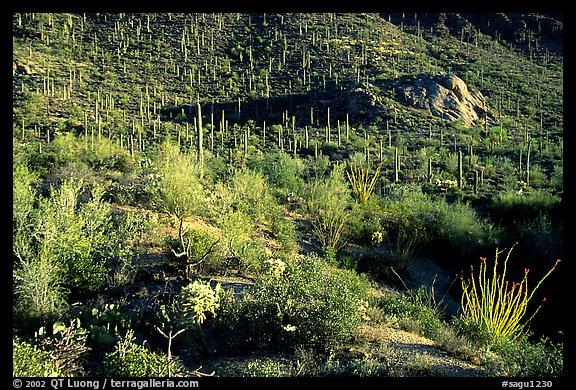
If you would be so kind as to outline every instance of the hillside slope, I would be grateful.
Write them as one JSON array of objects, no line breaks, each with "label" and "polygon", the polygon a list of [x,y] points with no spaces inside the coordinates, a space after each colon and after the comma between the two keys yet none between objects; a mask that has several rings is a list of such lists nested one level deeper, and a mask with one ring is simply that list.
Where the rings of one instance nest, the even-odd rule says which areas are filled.
[{"label": "hillside slope", "polygon": [[[13,273],[15,286],[13,344],[29,343],[40,352],[78,351],[60,367],[54,353],[48,365],[60,375],[119,375],[124,368],[157,374],[241,376],[543,376],[561,374],[564,319],[562,280],[554,270],[563,254],[564,201],[563,196],[563,17],[557,14],[518,14],[212,13],[14,13],[13,18]],[[528,310],[541,310],[530,324],[535,334],[496,345],[485,330],[461,319],[462,277],[498,248],[515,248],[507,277],[515,281],[530,273],[530,288],[548,276]],[[180,301],[198,295],[196,282],[205,282],[205,313],[183,311]],[[79,328],[76,338],[58,339],[57,332],[65,321]],[[36,285],[48,292],[38,299]],[[225,290],[218,304],[215,293]],[[68,341],[74,348],[59,348]]]}]

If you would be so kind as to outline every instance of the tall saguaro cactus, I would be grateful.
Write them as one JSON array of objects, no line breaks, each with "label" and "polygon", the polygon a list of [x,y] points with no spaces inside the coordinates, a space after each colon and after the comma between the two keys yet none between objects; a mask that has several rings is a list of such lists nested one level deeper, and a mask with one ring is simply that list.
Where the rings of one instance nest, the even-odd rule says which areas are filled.
[{"label": "tall saguaro cactus", "polygon": [[461,188],[463,187],[463,181],[462,162],[462,152],[460,149],[458,152],[458,187]]},{"label": "tall saguaro cactus", "polygon": [[204,171],[203,136],[202,120],[201,107],[199,100],[198,99],[197,106],[197,161],[199,165],[200,178],[203,178]]},{"label": "tall saguaro cactus", "polygon": [[396,146],[394,149],[394,182],[397,183],[399,182],[399,163],[400,165],[399,158],[398,149]]}]

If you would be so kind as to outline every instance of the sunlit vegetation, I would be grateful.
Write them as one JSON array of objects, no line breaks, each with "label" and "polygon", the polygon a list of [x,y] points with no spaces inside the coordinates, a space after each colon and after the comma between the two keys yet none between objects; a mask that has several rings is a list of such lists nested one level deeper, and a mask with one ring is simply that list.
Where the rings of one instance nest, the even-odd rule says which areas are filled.
[{"label": "sunlit vegetation", "polygon": [[[383,343],[376,355],[353,355],[357,332],[363,326],[400,329],[429,338],[449,355],[476,365],[487,376],[563,376],[563,313],[559,278],[563,248],[563,80],[562,17],[557,15],[490,14],[491,26],[472,14],[323,14],[164,13],[132,14],[14,13],[13,19],[13,145],[12,164],[13,376],[435,376],[428,354],[415,354],[400,367],[392,363],[393,348]],[[404,85],[438,74],[456,76],[484,98],[483,113],[470,123],[407,104]],[[415,280],[415,270],[423,258],[441,267],[445,278],[464,281],[445,287],[444,296],[457,304],[451,310],[436,300],[434,280]],[[477,259],[515,248],[506,273],[482,264],[477,276]],[[527,268],[540,281],[528,291]],[[514,317],[510,332],[494,322]],[[243,362],[234,368],[221,363],[236,357]]]}]

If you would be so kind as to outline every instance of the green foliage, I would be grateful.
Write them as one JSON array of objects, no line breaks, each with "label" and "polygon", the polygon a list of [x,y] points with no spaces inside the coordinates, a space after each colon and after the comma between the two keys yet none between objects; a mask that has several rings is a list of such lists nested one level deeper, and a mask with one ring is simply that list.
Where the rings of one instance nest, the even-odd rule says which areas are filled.
[{"label": "green foliage", "polygon": [[[385,276],[390,269],[405,270],[417,254],[453,262],[473,255],[502,240],[520,242],[526,264],[538,264],[562,251],[563,121],[561,17],[546,15],[498,15],[510,29],[503,34],[490,19],[486,30],[472,17],[465,30],[453,29],[447,19],[396,16],[383,14],[264,14],[264,21],[253,14],[107,14],[13,13],[13,267],[15,324],[21,320],[56,321],[65,313],[67,299],[128,290],[135,281],[140,261],[136,250],[145,221],[135,213],[119,212],[108,201],[156,208],[173,216],[179,236],[167,239],[190,277],[193,272],[229,271],[218,266],[263,274],[254,294],[237,301],[226,298],[222,304],[235,339],[249,343],[322,346],[338,338],[336,328],[346,328],[336,298],[326,297],[319,291],[341,292],[331,286],[334,270],[314,263],[321,271],[301,270],[287,259],[285,269],[269,259],[308,249],[309,237],[296,235],[296,228],[309,228],[326,262]],[[398,102],[399,85],[408,75],[458,72],[472,92],[482,90],[489,111],[470,129],[461,120],[450,122]],[[559,373],[559,352],[543,345],[515,345],[502,350],[502,365],[509,374]],[[125,338],[125,369],[116,361],[111,372],[155,375],[170,373],[171,362]],[[383,161],[380,184],[364,171],[353,171],[350,182],[366,186],[351,188],[332,162],[358,164],[367,156]],[[117,325],[118,306],[95,312],[90,336],[105,339]],[[402,326],[422,333],[435,327],[434,316],[407,307],[400,321]],[[264,359],[251,366],[252,372],[268,375],[302,372],[300,366],[279,365]],[[350,362],[350,369],[328,374],[380,375],[376,362],[368,358]],[[394,149],[401,153],[400,183],[381,187],[384,198],[369,194],[392,175]],[[534,140],[530,158],[530,184],[524,183],[526,154],[517,159],[529,139]],[[159,317],[177,327],[182,324],[165,305],[153,305]],[[464,152],[463,187],[451,185],[459,173],[457,150]],[[482,343],[484,328],[469,321],[464,327]],[[472,194],[471,179],[475,169],[483,173],[479,191]],[[425,354],[411,362],[429,375]],[[197,216],[221,231],[196,228]],[[283,278],[295,291],[287,292],[272,283]],[[262,119],[268,123],[266,136],[259,126]],[[444,199],[418,191],[419,185]],[[242,154],[245,130],[250,143]],[[490,219],[480,218],[469,201]],[[408,303],[421,305],[420,300],[409,295]],[[351,243],[345,259],[341,256],[347,242]],[[427,172],[429,158],[433,158],[432,172]],[[31,371],[45,371],[41,363]],[[332,124],[330,137],[324,132]]]},{"label": "green foliage", "polygon": [[204,187],[200,179],[200,169],[195,159],[191,155],[182,154],[179,150],[178,145],[174,144],[169,141],[165,141],[159,149],[158,155],[153,163],[157,169],[158,179],[151,184],[157,197],[157,204],[160,209],[175,217],[179,223],[185,218],[192,216],[204,210],[206,206],[206,197]]},{"label": "green foliage", "polygon": [[442,252],[452,251],[454,255],[466,256],[493,243],[498,237],[498,231],[487,221],[478,216],[473,208],[463,203],[448,204],[443,198],[436,198],[413,188],[398,188],[385,198],[384,212],[382,216],[382,224],[389,235],[403,237],[414,237],[416,247],[432,250],[442,245]]},{"label": "green foliage", "polygon": [[349,208],[351,204],[352,199],[350,191],[344,178],[344,166],[335,165],[328,178],[324,179],[316,179],[309,183],[304,190],[304,198],[306,210],[311,221],[314,236],[318,239],[322,247],[330,247],[336,249],[340,249],[344,244],[343,240],[347,221],[350,216]]},{"label": "green foliage", "polygon": [[496,341],[515,340],[525,334],[527,324],[538,311],[540,307],[535,311],[529,319],[525,319],[528,305],[537,289],[556,267],[561,260],[557,260],[553,267],[543,276],[529,294],[527,276],[530,270],[525,268],[524,277],[520,282],[511,282],[506,279],[507,263],[513,248],[512,246],[503,262],[502,270],[497,269],[499,256],[503,251],[496,250],[495,260],[491,275],[485,275],[488,267],[486,258],[482,258],[477,279],[471,266],[471,278],[462,278],[462,288],[463,292],[461,301],[463,317],[468,318],[485,327]]},{"label": "green foliage", "polygon": [[[469,350],[466,354],[474,353],[481,358],[483,366],[494,375],[503,376],[534,377],[540,377],[545,378],[562,376],[564,372],[563,351],[563,344],[553,342],[544,336],[533,342],[528,334],[514,340],[496,340],[488,330],[486,326],[470,318],[460,317],[454,317],[450,324],[457,334],[465,338],[473,347],[473,353]],[[492,356],[485,352],[491,350]]]},{"label": "green foliage", "polygon": [[422,290],[415,290],[406,295],[394,294],[387,294],[383,296],[378,300],[377,305],[383,312],[387,318],[398,326],[406,330],[420,334],[429,338],[434,339],[440,330],[446,326],[442,318],[442,313],[437,307],[422,303]]},{"label": "green foliage", "polygon": [[544,190],[531,189],[525,193],[520,193],[517,191],[508,191],[497,194],[490,202],[489,209],[492,219],[501,223],[505,226],[511,226],[515,223],[523,222],[536,219],[540,214],[549,215],[559,207],[561,199],[557,196],[550,193]]},{"label": "green foliage", "polygon": [[[104,360],[104,365],[107,375],[121,377],[168,377],[169,363],[167,356],[153,351],[146,347],[135,343],[134,333],[130,330],[119,340],[115,346],[114,351],[107,353]],[[181,363],[177,362],[172,362],[179,370],[182,366]]]},{"label": "green foliage", "polygon": [[202,282],[201,280],[197,280],[182,288],[180,295],[180,303],[182,310],[183,316],[187,318],[197,325],[201,325],[209,316],[215,317],[220,306],[220,301],[222,293],[221,285],[218,283],[213,289],[209,282]]},{"label": "green foliage", "polygon": [[18,338],[13,338],[13,372],[13,377],[39,377],[62,376],[60,372],[54,370],[50,356],[48,352],[38,348],[38,347]]},{"label": "green foliage", "polygon": [[379,245],[386,239],[387,233],[382,225],[383,217],[383,211],[382,198],[375,196],[369,199],[366,203],[362,204],[356,202],[353,204],[350,217],[347,222],[347,237],[356,243],[372,247]]},{"label": "green foliage", "polygon": [[255,345],[262,342],[293,348],[298,346],[314,348],[322,350],[329,349],[349,339],[352,331],[360,322],[361,304],[366,297],[367,282],[352,271],[336,269],[327,265],[316,254],[300,256],[284,260],[278,259],[269,260],[266,272],[256,281],[254,294],[246,296],[238,302],[225,300],[221,317],[221,324],[227,332],[232,332],[231,341],[251,343]]},{"label": "green foliage", "polygon": [[[113,275],[118,276],[118,272],[123,272],[125,276],[134,273],[133,257],[135,253],[133,240],[141,231],[142,225],[137,219],[124,216],[113,216],[111,205],[103,200],[106,187],[95,184],[89,187],[81,179],[75,182],[65,181],[58,186],[52,186],[50,196],[46,198],[39,197],[28,190],[26,184],[16,179],[14,189],[19,200],[15,204],[14,243],[13,250],[15,261],[14,265],[15,291],[18,298],[17,310],[29,317],[41,318],[57,315],[63,305],[66,294],[65,288],[81,292],[91,292],[100,289],[107,281],[107,271],[113,269]],[[122,281],[114,277],[114,286]]]},{"label": "green foliage", "polygon": [[265,223],[270,224],[278,215],[281,212],[275,200],[270,193],[267,183],[263,175],[246,168],[243,168],[236,171],[232,177],[229,184],[230,206],[233,209],[248,215],[255,224]]},{"label": "green foliage", "polygon": [[104,137],[97,137],[92,141],[84,137],[78,140],[85,145],[85,158],[88,164],[95,170],[114,171],[119,171],[124,173],[128,173],[134,169],[134,160],[127,149],[121,147],[117,141]]},{"label": "green foliage", "polygon": [[494,351],[501,357],[502,361],[500,370],[507,376],[547,378],[556,377],[560,377],[565,375],[563,345],[562,343],[555,343],[544,337],[534,342],[524,339],[514,342],[505,342],[495,346]]},{"label": "green foliage", "polygon": [[221,262],[224,256],[224,249],[221,243],[221,238],[211,231],[205,228],[193,226],[188,226],[183,235],[183,240],[185,243],[184,251],[186,255],[184,261],[185,274],[189,279],[195,272],[213,272],[218,270],[221,266]]},{"label": "green foliage", "polygon": [[382,162],[375,168],[373,173],[371,173],[369,167],[364,167],[360,165],[351,164],[348,171],[346,171],[348,178],[352,186],[352,190],[356,198],[361,204],[365,204],[371,196],[379,176],[382,165]]},{"label": "green foliage", "polygon": [[247,166],[252,169],[260,172],[265,176],[269,186],[274,192],[279,194],[298,193],[303,184],[301,179],[304,165],[299,158],[292,158],[289,154],[277,153],[269,153],[257,154],[251,157],[247,162]]},{"label": "green foliage", "polygon": [[50,332],[45,327],[41,327],[38,333],[36,344],[40,349],[47,352],[50,357],[53,369],[60,376],[81,376],[86,374],[86,362],[87,354],[91,349],[86,343],[88,335],[87,331],[81,327],[79,320],[73,320],[68,327],[60,321],[54,323]]}]

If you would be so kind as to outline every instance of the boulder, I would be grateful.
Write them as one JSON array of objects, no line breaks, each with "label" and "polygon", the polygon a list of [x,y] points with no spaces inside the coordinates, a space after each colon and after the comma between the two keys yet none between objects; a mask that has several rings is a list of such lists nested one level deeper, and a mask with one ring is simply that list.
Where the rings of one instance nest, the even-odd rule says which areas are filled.
[{"label": "boulder", "polygon": [[487,108],[484,96],[478,91],[470,91],[464,81],[455,75],[427,73],[401,79],[394,83],[396,97],[401,103],[414,108],[425,110],[437,117],[451,121],[460,120],[467,126],[472,126],[484,119]]}]

